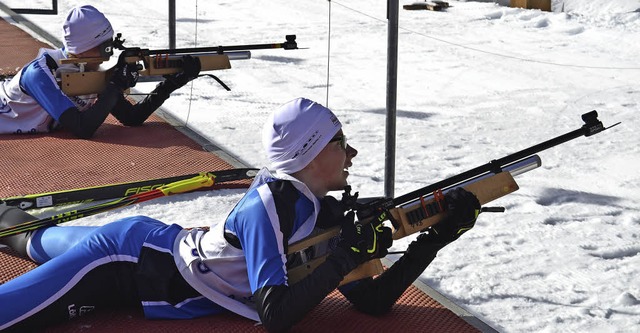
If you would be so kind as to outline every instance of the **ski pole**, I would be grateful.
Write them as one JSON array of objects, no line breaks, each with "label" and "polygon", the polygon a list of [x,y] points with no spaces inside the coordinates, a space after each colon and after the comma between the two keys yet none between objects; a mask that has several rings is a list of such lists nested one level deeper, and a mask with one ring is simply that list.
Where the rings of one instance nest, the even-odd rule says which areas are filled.
[{"label": "ski pole", "polygon": [[22,223],[0,230],[0,238],[6,237],[37,229],[71,221],[80,218],[93,215],[110,210],[131,205],[161,197],[198,190],[198,189],[213,186],[215,182],[215,175],[212,173],[202,173],[195,177],[174,182],[149,191],[132,195],[107,202],[83,209],[69,211],[49,217]]}]

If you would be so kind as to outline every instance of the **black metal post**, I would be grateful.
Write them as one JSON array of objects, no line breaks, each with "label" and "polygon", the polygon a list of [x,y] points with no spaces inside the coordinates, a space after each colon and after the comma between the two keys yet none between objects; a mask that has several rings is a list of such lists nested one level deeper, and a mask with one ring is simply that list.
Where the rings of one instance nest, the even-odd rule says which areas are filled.
[{"label": "black metal post", "polygon": [[399,7],[399,0],[388,0],[388,42],[387,65],[387,94],[386,107],[387,111],[386,126],[385,151],[385,163],[384,196],[391,199],[394,195],[395,177],[395,158],[396,136],[397,77],[398,51],[398,29]]},{"label": "black metal post", "polygon": [[169,13],[168,17],[169,23],[168,21],[169,31],[169,49],[175,49],[176,45],[176,1],[174,0],[169,0]]}]

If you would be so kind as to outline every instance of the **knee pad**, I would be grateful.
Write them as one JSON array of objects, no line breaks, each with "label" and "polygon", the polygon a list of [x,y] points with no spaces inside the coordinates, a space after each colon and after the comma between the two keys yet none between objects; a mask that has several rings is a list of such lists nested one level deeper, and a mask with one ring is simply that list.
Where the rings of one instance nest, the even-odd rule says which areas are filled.
[{"label": "knee pad", "polygon": [[[0,205],[0,229],[3,229],[14,226],[21,223],[36,220],[37,218],[25,212],[18,208],[12,206]],[[32,232],[32,231],[31,231],[3,238],[0,238],[0,243],[9,246],[16,252],[23,256],[28,257],[27,252],[27,245]]]}]

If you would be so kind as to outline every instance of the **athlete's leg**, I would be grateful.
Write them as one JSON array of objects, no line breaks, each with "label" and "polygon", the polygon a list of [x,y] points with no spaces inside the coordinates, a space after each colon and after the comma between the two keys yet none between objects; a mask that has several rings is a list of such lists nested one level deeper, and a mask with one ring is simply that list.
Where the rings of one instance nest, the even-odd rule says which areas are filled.
[{"label": "athlete's leg", "polygon": [[85,237],[99,227],[93,226],[53,226],[46,228],[34,231],[28,243],[27,249],[27,253],[30,258],[37,263],[41,264],[64,253],[78,243]]},{"label": "athlete's leg", "polygon": [[11,304],[11,307],[4,307],[0,314],[0,331],[7,328],[23,330],[67,320],[87,312],[106,307],[139,304],[133,277],[140,250],[149,231],[165,225],[161,222],[145,217],[132,217],[111,223],[96,229],[67,251],[23,275],[0,286],[0,304]]}]

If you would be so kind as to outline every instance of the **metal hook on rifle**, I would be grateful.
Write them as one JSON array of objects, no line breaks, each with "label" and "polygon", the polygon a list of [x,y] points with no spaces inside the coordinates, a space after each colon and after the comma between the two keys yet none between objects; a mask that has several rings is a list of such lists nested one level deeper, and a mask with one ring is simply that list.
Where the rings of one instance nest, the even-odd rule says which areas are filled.
[{"label": "metal hook on rifle", "polygon": [[480,213],[485,212],[502,213],[506,211],[505,207],[502,207],[498,206],[496,207],[481,207]]}]

